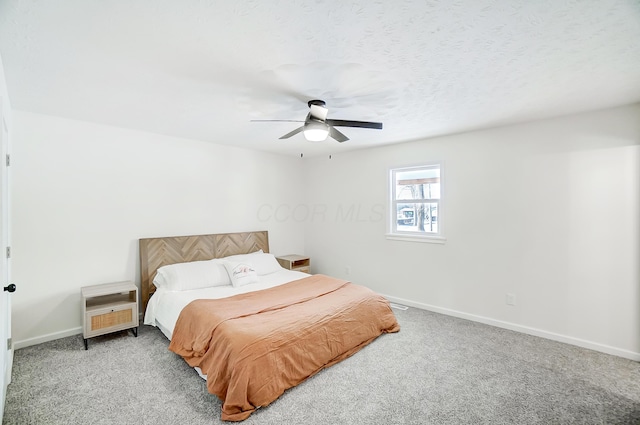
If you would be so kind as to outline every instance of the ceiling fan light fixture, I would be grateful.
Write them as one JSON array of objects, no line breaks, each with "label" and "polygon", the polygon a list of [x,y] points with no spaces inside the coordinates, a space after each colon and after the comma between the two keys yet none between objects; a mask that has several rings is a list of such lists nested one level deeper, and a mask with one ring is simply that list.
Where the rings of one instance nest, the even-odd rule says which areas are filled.
[{"label": "ceiling fan light fixture", "polygon": [[304,128],[303,132],[304,136],[308,141],[313,142],[321,142],[326,140],[328,136],[329,132],[329,128],[327,124],[323,122],[317,121],[309,121],[304,124]]}]

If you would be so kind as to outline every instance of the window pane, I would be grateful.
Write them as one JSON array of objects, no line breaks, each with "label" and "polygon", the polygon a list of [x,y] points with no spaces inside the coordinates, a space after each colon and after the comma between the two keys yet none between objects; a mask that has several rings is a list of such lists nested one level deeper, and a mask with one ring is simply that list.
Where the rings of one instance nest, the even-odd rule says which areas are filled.
[{"label": "window pane", "polygon": [[389,189],[390,213],[388,228],[390,233],[388,239],[409,240],[414,239],[423,242],[437,241],[441,244],[445,240],[441,232],[441,218],[439,214],[442,210],[441,198],[442,182],[441,163],[432,162],[426,165],[390,169],[390,182]]},{"label": "window pane", "polygon": [[438,223],[437,219],[438,211],[438,203],[399,203],[397,206],[397,231],[436,233],[438,232]]},{"label": "window pane", "polygon": [[438,166],[433,168],[426,168],[414,170],[399,171],[395,173],[396,194],[395,199],[399,200],[436,199],[440,199],[440,170]]}]

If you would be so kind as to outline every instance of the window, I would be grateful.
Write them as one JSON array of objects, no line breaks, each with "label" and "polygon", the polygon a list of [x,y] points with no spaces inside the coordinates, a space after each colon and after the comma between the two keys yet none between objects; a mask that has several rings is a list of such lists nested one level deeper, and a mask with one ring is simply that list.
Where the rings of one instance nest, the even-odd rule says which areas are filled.
[{"label": "window", "polygon": [[444,242],[442,235],[442,206],[441,163],[403,168],[395,168],[390,170],[390,233],[388,237],[392,239],[404,239],[421,240],[427,242]]}]

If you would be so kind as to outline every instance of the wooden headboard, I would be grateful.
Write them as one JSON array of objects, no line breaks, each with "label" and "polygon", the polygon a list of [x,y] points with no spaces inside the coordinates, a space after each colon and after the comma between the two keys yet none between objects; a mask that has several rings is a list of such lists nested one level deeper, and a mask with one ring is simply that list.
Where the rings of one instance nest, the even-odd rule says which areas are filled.
[{"label": "wooden headboard", "polygon": [[231,255],[251,253],[261,249],[265,252],[269,252],[268,231],[258,231],[256,232],[230,233],[220,234],[170,237],[147,238],[139,240],[141,280],[141,299],[142,311],[144,312],[150,297],[156,289],[152,283],[157,271],[161,266],[184,262],[206,260],[225,257]]}]

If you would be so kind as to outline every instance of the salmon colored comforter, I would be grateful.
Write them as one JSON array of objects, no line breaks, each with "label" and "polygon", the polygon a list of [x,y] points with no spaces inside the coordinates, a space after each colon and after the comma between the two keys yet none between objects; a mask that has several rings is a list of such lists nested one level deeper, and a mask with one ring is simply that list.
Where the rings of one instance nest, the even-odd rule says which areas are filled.
[{"label": "salmon colored comforter", "polygon": [[221,299],[205,299],[193,301],[183,309],[176,324],[169,349],[183,357],[191,367],[199,367],[207,377],[208,391],[223,400],[221,419],[231,421],[245,420],[256,408],[268,405],[289,388],[295,386],[321,370],[346,358],[358,351],[382,333],[399,331],[399,326],[387,300],[367,288],[323,275],[314,275],[272,288]]}]

